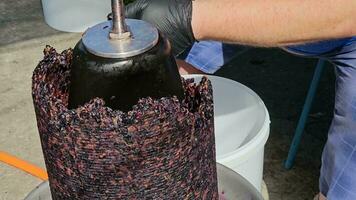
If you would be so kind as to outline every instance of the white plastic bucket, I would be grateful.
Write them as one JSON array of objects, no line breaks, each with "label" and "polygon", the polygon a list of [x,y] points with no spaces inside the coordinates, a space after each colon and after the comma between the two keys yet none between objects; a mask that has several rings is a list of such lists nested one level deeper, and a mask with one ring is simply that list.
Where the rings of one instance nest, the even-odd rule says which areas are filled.
[{"label": "white plastic bucket", "polygon": [[42,0],[42,4],[44,16],[46,23],[53,28],[61,31],[72,32],[84,32],[87,28],[99,23],[107,20],[106,17],[111,11],[111,0]]},{"label": "white plastic bucket", "polygon": [[[245,178],[259,191],[261,191],[263,170],[264,152],[264,147],[269,135],[269,131],[270,121],[268,112],[263,102],[255,92],[241,84],[229,79],[213,76],[207,76],[212,83],[213,88],[215,124],[215,135],[216,145],[217,161],[235,171]],[[195,78],[195,81],[200,81],[202,75],[188,75],[183,78]]]}]

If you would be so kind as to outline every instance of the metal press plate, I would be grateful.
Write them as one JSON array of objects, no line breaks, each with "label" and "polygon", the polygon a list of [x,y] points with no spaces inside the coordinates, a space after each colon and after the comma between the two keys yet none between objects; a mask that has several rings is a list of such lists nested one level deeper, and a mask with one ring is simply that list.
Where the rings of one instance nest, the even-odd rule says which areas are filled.
[{"label": "metal press plate", "polygon": [[101,57],[112,58],[125,58],[134,56],[145,52],[153,47],[157,44],[159,38],[158,31],[154,26],[147,22],[141,20],[131,19],[126,19],[126,23],[131,33],[132,37],[129,39],[119,40],[115,40],[109,39],[109,33],[112,27],[112,21],[107,21],[94,26],[88,29],[84,34],[82,38],[82,42],[88,51],[93,54]]},{"label": "metal press plate", "polygon": [[[255,189],[253,185],[248,182],[248,181],[238,174],[230,169],[220,164],[217,164],[218,185],[219,189],[220,199],[225,200],[263,200],[263,198],[259,192]],[[41,184],[34,189],[24,200],[52,200],[49,185],[47,180]]]}]

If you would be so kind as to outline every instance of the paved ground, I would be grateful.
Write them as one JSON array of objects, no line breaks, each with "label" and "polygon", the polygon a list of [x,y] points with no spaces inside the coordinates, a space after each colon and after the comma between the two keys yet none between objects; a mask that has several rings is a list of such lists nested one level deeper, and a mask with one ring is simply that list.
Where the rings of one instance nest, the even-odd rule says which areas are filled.
[{"label": "paved ground", "polygon": [[[325,139],[332,112],[334,75],[332,67],[328,66],[326,71],[323,75],[316,99],[297,158],[295,167],[289,171],[283,170],[283,165],[296,124],[316,61],[293,56],[277,49],[252,49],[237,58],[220,70],[217,75],[227,77],[243,83],[252,89],[263,99],[271,115],[271,134],[266,147],[264,178],[267,184],[271,200],[299,200],[310,199],[317,191],[317,182],[320,164],[320,155]],[[31,73],[41,56],[41,52],[45,44],[50,44],[61,50],[74,45],[80,36],[76,34],[67,34],[53,30],[43,22],[40,0],[2,0],[0,4],[0,128],[0,151],[5,151],[44,167],[43,160],[32,105],[32,100],[30,95]],[[0,162],[0,199],[12,200],[21,199],[34,187],[41,182],[37,179]]]},{"label": "paved ground", "polygon": [[316,60],[302,58],[293,56],[277,49],[254,49],[235,59],[216,74],[231,78],[246,85],[255,91],[262,99],[265,103],[271,115],[271,134],[266,146],[265,159],[264,178],[267,184],[271,200],[302,200],[311,199],[312,195],[318,191],[318,180],[321,152],[326,139],[327,132],[332,113],[333,101],[333,90],[334,78],[332,66],[327,66],[326,70],[323,74],[315,101],[311,113],[297,158],[296,163],[293,169],[288,171],[283,168],[283,163],[286,157],[292,137],[303,103],[309,82],[311,78]]}]

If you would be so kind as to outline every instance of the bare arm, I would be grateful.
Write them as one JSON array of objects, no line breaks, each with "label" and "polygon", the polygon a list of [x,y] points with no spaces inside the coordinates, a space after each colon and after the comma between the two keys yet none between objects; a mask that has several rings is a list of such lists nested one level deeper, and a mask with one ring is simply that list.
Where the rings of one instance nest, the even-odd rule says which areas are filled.
[{"label": "bare arm", "polygon": [[196,0],[193,1],[192,26],[194,35],[198,40],[207,39],[235,42],[242,44],[258,46],[282,46],[320,40],[347,37],[356,35],[356,0]]}]

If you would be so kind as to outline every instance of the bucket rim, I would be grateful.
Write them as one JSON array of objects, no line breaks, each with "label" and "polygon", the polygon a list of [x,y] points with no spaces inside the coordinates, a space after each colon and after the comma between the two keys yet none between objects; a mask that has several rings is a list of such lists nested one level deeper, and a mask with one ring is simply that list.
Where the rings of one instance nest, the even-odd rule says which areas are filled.
[{"label": "bucket rim", "polygon": [[[225,182],[224,177],[228,177],[229,179],[233,178],[236,184],[236,180],[238,184],[240,184],[236,186],[241,190],[241,188],[245,188],[243,190],[248,193],[248,194],[249,195],[241,197],[246,200],[248,196],[248,199],[259,200],[263,200],[263,198],[260,192],[245,178],[242,175],[223,164],[217,162],[216,165],[217,176],[218,182]],[[51,198],[49,183],[49,180],[47,180],[42,182],[27,194],[24,200],[28,200],[43,199],[39,195],[47,191],[46,196],[50,195],[48,199],[45,198],[45,200],[49,200],[53,198]],[[219,183],[218,185],[219,195],[220,193],[226,190],[224,188],[220,188]],[[230,187],[228,191],[232,191]],[[230,185],[231,188],[234,185]]]}]

